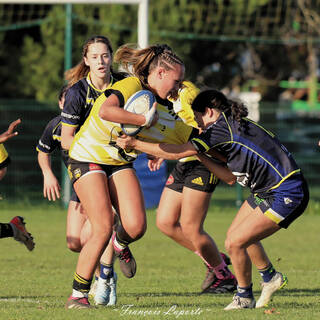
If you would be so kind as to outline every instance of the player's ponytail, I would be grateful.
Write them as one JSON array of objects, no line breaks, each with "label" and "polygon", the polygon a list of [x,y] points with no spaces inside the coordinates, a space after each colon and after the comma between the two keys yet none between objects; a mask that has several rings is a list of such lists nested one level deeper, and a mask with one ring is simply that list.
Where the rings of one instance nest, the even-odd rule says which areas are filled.
[{"label": "player's ponytail", "polygon": [[127,44],[122,46],[116,51],[114,61],[118,63],[129,73],[139,78],[144,86],[148,87],[147,79],[149,74],[158,66],[163,66],[166,70],[172,69],[175,64],[183,65],[183,61],[175,54],[169,46],[165,44],[160,44],[152,45],[146,48],[140,49],[134,44]]},{"label": "player's ponytail", "polygon": [[207,107],[216,109],[222,112],[227,113],[229,110],[236,121],[241,122],[241,118],[248,116],[248,111],[244,104],[230,100],[220,91],[212,89],[207,89],[209,90],[202,91],[194,100],[192,104],[192,109],[197,112],[204,113],[206,108]]}]

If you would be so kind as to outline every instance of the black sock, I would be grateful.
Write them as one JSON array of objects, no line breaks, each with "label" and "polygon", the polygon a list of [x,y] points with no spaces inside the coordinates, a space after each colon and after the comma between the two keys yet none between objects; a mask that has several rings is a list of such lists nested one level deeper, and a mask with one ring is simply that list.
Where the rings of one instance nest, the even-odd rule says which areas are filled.
[{"label": "black sock", "polygon": [[75,272],[73,283],[73,289],[83,293],[87,295],[90,290],[90,286],[91,286],[92,279],[89,280],[85,279],[76,273]]}]

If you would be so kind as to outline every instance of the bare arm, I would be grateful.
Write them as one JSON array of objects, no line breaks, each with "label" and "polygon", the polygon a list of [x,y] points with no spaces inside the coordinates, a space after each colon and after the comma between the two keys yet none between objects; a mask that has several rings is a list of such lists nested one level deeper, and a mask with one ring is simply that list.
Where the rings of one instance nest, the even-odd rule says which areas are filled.
[{"label": "bare arm", "polygon": [[209,150],[205,153],[208,154],[214,158],[219,160],[225,163],[227,162],[227,158],[213,148]]},{"label": "bare arm", "polygon": [[70,126],[64,125],[62,123],[61,130],[61,147],[66,150],[69,150],[73,140],[77,127]]},{"label": "bare arm", "polygon": [[111,94],[103,103],[100,107],[99,113],[99,117],[103,119],[104,120],[115,122],[117,123],[130,124],[142,126],[146,121],[145,117],[142,115],[135,114],[131,112],[129,112],[120,107],[120,102],[118,98],[115,94]]},{"label": "bare arm", "polygon": [[126,136],[121,137],[117,138],[117,145],[124,149],[135,149],[140,151],[160,158],[172,160],[178,160],[178,159],[198,154],[191,142],[180,145],[161,143],[151,143],[138,140],[132,137]]},{"label": "bare arm", "polygon": [[51,167],[51,161],[50,154],[49,154],[39,151],[38,154],[38,162],[43,174],[44,179],[43,190],[43,194],[46,199],[47,197],[49,201],[53,200],[54,201],[60,198],[60,191],[61,189],[59,183],[54,174]]},{"label": "bare arm", "polygon": [[198,154],[197,156],[200,161],[217,177],[221,180],[230,185],[232,185],[236,182],[236,178],[229,169],[211,160],[207,155],[203,154]]}]

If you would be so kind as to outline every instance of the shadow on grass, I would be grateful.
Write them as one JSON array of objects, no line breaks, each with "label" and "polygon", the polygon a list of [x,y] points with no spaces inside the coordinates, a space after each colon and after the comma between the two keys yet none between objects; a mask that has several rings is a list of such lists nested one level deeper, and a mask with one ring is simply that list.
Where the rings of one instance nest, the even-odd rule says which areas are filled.
[{"label": "shadow on grass", "polygon": [[185,297],[200,296],[201,294],[201,292],[188,292],[184,293],[178,292],[158,292],[154,293],[150,292],[132,293],[128,293],[121,293],[121,296],[130,297],[166,297],[170,296]]},{"label": "shadow on grass", "polygon": [[306,296],[304,297],[313,296],[319,296],[320,294],[320,288],[317,288],[313,289],[283,289],[280,291],[275,293],[275,295],[279,295],[289,297],[299,297]]}]

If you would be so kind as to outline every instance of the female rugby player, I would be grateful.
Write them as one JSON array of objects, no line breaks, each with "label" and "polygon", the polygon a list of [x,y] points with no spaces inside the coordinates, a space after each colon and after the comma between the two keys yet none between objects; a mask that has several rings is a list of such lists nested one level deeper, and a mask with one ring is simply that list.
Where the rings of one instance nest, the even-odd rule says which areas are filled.
[{"label": "female rugby player", "polygon": [[[103,36],[95,36],[88,39],[84,44],[82,50],[82,59],[76,66],[66,72],[65,77],[68,83],[68,89],[65,97],[65,101],[61,115],[62,126],[61,133],[61,145],[64,150],[69,150],[70,146],[75,134],[87,118],[96,99],[108,89],[117,81],[124,78],[124,74],[112,71],[113,50],[111,44],[108,38]],[[95,282],[90,293],[94,296],[95,303],[112,305],[116,303],[116,275],[113,269],[113,252],[112,247],[109,247],[103,256],[100,268],[100,276],[97,282]],[[67,239],[69,248],[79,252],[89,235],[87,219],[86,215],[81,214],[81,205],[76,201],[70,201],[69,205],[67,221]],[[84,239],[80,239],[80,234],[84,234]]]},{"label": "female rugby player", "polygon": [[[235,278],[227,266],[228,260],[224,254],[220,255],[216,244],[210,235],[204,230],[203,226],[210,203],[211,196],[219,181],[196,157],[189,157],[180,159],[170,174],[162,193],[157,212],[157,227],[165,234],[184,247],[197,254],[204,262],[207,268],[207,272],[206,277],[202,284],[201,288],[203,292],[216,293],[226,293],[235,291],[237,283]],[[169,107],[167,112],[171,113],[174,116],[178,115],[179,119],[172,119],[175,121],[181,121],[180,118],[188,125],[198,129],[191,107],[192,102],[199,92],[198,88],[188,81],[184,81],[176,99],[170,99],[173,103],[167,102]],[[143,141],[158,141],[152,137],[152,131],[156,126],[142,132]],[[227,170],[224,181],[231,183],[235,183],[235,177]],[[199,131],[191,129],[187,131],[184,142],[186,142]],[[159,124],[167,122],[168,113],[159,113]],[[155,160],[149,160],[151,170],[156,170],[159,165]],[[162,140],[170,143],[170,135]],[[174,130],[171,135],[175,134]]]},{"label": "female rugby player", "polygon": [[[174,219],[177,224],[180,218],[179,201],[183,202],[182,197],[178,197],[175,190],[165,192],[165,196],[175,194],[177,197],[170,208],[168,204],[165,208],[161,207],[159,216],[159,223],[167,224],[167,227],[162,225],[162,231],[170,233],[170,235],[195,252],[211,267],[215,268],[215,271],[210,273],[205,282],[205,290],[213,284],[218,288],[212,290],[222,291],[229,290],[233,292],[235,288],[235,279],[222,259],[212,238],[204,232],[202,225],[207,209],[208,201],[210,197],[210,193],[214,190],[218,180],[194,158],[184,159],[185,163],[181,166],[191,175],[196,173],[192,171],[197,169],[197,174],[201,173],[204,183],[203,187],[190,183],[189,185],[191,193],[200,193],[202,197],[199,196],[194,203],[195,207],[198,206],[199,213],[193,222],[193,229],[186,230],[191,225],[187,225],[187,221],[194,212],[184,207],[182,218],[184,230],[187,236],[182,235],[181,229],[177,228],[172,233],[169,225]],[[198,90],[194,85],[189,82],[184,82],[183,87],[185,88],[180,91],[180,106],[169,101],[164,94],[161,96],[155,92],[157,103],[158,122],[151,127],[143,129],[137,136],[144,140],[151,141],[175,143],[185,143],[198,130],[185,123],[193,124],[196,127],[190,105],[193,99],[197,95]],[[149,50],[139,49],[125,45],[118,49],[115,57],[115,61],[119,62],[124,69],[135,74],[141,83],[145,82],[145,78],[148,73],[148,68],[152,67],[158,57],[167,57],[171,50],[168,46],[164,45],[154,47],[154,57]],[[123,228],[120,226],[113,238],[113,243],[116,250],[125,250],[130,242],[129,238],[124,232]],[[127,91],[132,85],[134,78],[129,78],[119,82],[112,87],[115,91],[121,102],[126,95],[130,96]],[[170,92],[170,96],[176,96],[178,91],[175,89],[179,88],[176,84]],[[179,192],[182,191],[181,180],[180,185],[174,184],[170,190],[173,188],[179,188]],[[228,178],[234,178],[230,171],[225,169]],[[160,62],[164,67],[168,62],[165,60]],[[220,280],[216,280],[215,274],[218,274]],[[170,222],[164,215],[170,216]],[[165,78],[164,74],[159,76]],[[146,84],[145,88],[150,88]],[[176,107],[176,112],[174,109],[174,104]],[[131,265],[127,263],[127,268]]]},{"label": "female rugby player", "polygon": [[281,273],[274,270],[270,262],[260,268],[263,274],[262,292],[256,306],[252,291],[251,260],[257,265],[260,258],[262,264],[265,259],[261,253],[261,246],[260,241],[276,232],[281,228],[286,228],[298,217],[303,213],[308,203],[309,197],[308,186],[300,170],[291,155],[273,134],[254,122],[246,118],[248,113],[246,108],[241,104],[228,100],[221,92],[214,90],[206,90],[198,95],[192,105],[198,125],[205,131],[184,145],[162,144],[152,144],[129,137],[118,138],[117,143],[121,148],[134,148],[143,152],[167,159],[176,159],[197,154],[202,162],[219,178],[221,165],[214,162],[203,153],[210,153],[214,156],[216,151],[226,157],[227,166],[237,178],[237,182],[250,188],[252,194],[243,204],[228,231],[225,243],[227,251],[230,255],[238,282],[238,290],[232,301],[224,310],[260,307],[265,306],[269,301],[273,292],[285,285],[287,280]]},{"label": "female rugby player", "polygon": [[[182,61],[166,46],[155,45],[139,51],[132,65],[133,72],[139,77],[129,77],[115,83],[110,90],[106,90],[96,101],[89,116],[75,137],[70,148],[69,155],[70,156],[68,169],[73,185],[88,216],[91,224],[92,230],[91,236],[80,252],[73,285],[73,292],[67,303],[66,308],[85,308],[90,307],[87,297],[95,264],[99,259],[104,248],[111,236],[113,215],[112,210],[112,204],[120,215],[121,223],[117,229],[113,244],[115,249],[116,255],[120,257],[120,269],[131,278],[136,273],[136,264],[129,249],[128,244],[141,238],[146,230],[146,216],[143,198],[139,182],[133,169],[132,163],[136,156],[136,152],[127,152],[117,147],[115,142],[121,131],[120,123],[142,126],[149,126],[153,124],[154,113],[152,109],[146,116],[126,112],[122,107],[131,95],[142,89],[149,89],[157,96],[165,100],[172,90],[177,90],[184,76],[184,66]],[[125,51],[120,49],[116,55]]]}]

